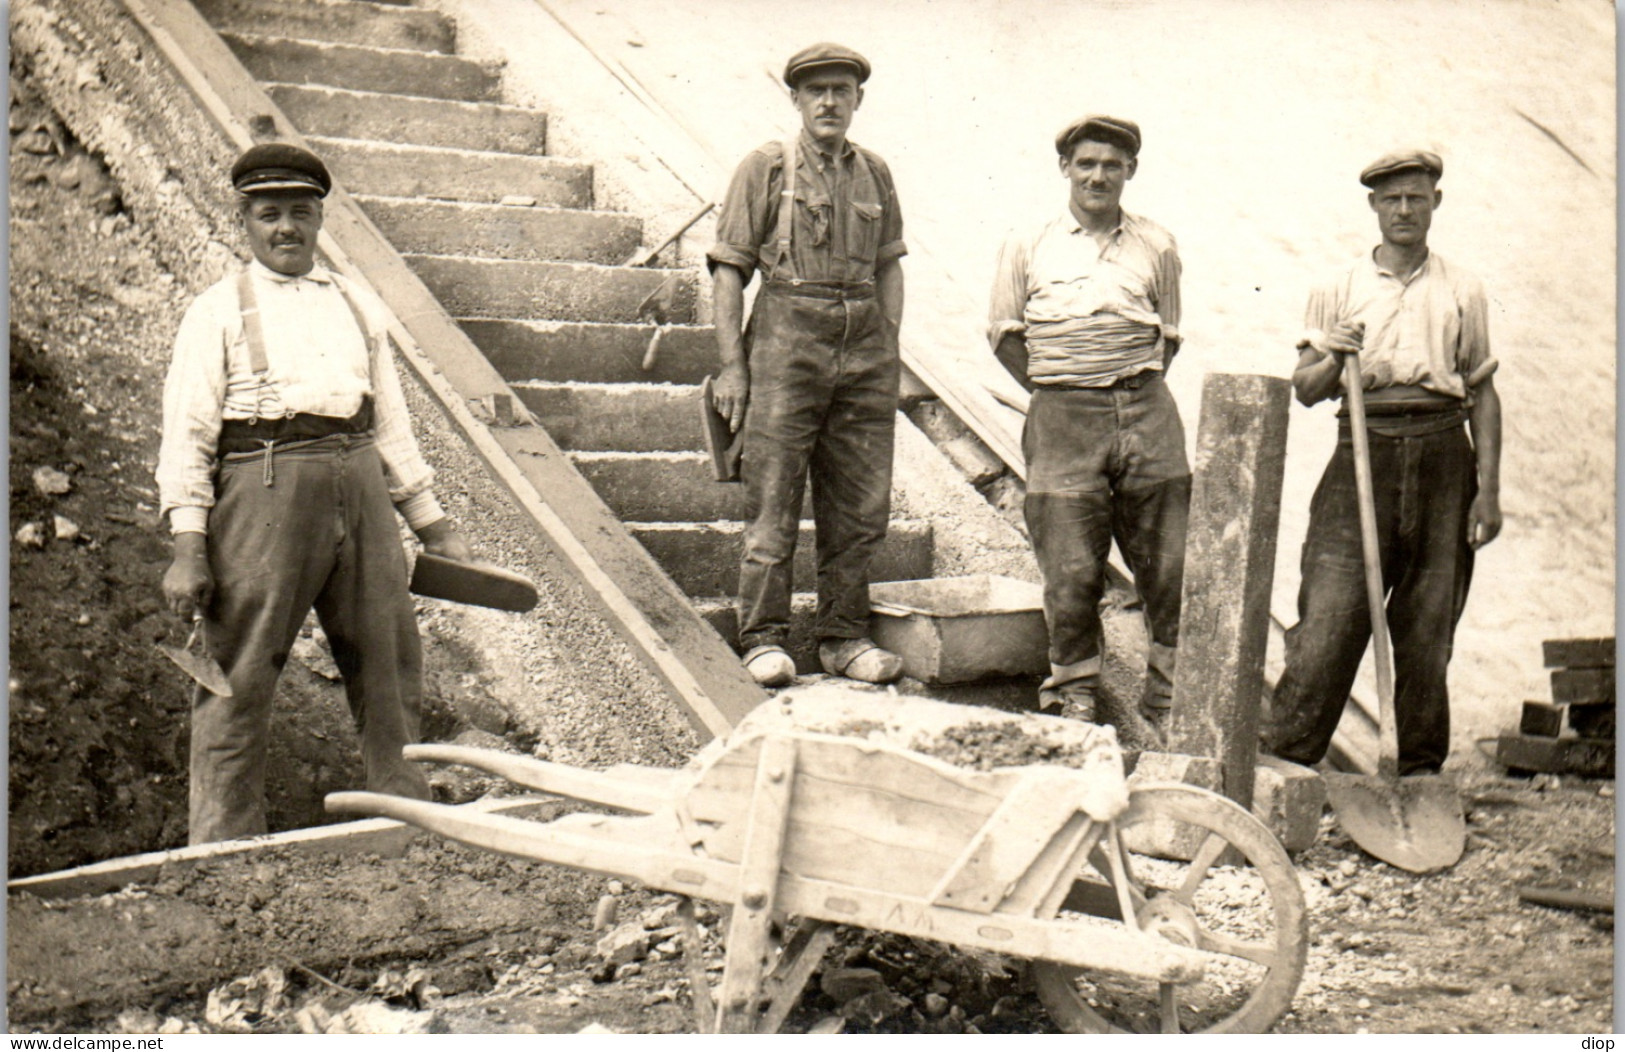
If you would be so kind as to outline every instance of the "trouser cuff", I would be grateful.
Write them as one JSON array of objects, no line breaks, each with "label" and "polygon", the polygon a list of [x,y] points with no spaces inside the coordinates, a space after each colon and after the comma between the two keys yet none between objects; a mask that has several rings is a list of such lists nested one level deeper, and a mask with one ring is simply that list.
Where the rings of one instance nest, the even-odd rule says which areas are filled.
[{"label": "trouser cuff", "polygon": [[1102,658],[1097,655],[1078,662],[1065,665],[1051,664],[1051,675],[1040,685],[1040,689],[1052,689],[1076,680],[1087,679],[1098,679],[1102,666]]}]

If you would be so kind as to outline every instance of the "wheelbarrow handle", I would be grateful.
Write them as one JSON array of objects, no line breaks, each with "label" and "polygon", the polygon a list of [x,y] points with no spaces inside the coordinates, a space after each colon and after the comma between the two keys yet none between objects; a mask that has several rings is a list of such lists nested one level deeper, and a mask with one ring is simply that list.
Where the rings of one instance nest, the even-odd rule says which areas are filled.
[{"label": "wheelbarrow handle", "polygon": [[1397,720],[1394,708],[1394,679],[1392,645],[1385,612],[1385,594],[1374,502],[1374,488],[1359,354],[1346,354],[1344,364],[1346,403],[1349,412],[1364,567],[1373,641],[1379,701],[1379,743],[1378,774],[1390,780],[1398,776]]}]

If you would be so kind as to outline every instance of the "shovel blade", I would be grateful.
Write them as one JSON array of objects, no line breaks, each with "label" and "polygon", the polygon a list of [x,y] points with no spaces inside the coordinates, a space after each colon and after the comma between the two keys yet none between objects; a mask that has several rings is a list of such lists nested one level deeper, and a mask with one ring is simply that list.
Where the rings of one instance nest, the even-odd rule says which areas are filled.
[{"label": "shovel blade", "polygon": [[1461,858],[1465,843],[1465,821],[1459,798],[1451,782],[1439,776],[1421,776],[1389,780],[1380,777],[1331,772],[1324,775],[1329,802],[1342,828],[1360,848],[1386,863],[1413,873],[1428,873],[1451,867]]},{"label": "shovel blade", "polygon": [[211,658],[178,647],[159,644],[156,648],[174,663],[193,680],[218,697],[232,697],[233,690],[229,680],[219,665]]}]

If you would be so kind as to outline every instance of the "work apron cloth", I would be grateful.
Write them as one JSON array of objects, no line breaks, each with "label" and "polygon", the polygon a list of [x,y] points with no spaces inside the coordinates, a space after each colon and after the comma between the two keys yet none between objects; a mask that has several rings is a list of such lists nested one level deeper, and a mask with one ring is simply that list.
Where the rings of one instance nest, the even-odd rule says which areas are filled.
[{"label": "work apron cloth", "polygon": [[[216,589],[204,616],[209,648],[231,681],[233,697],[221,698],[198,687],[193,698],[188,831],[193,844],[266,833],[265,772],[271,712],[277,680],[308,612],[315,608],[341,674],[360,739],[368,789],[427,800],[431,793],[421,770],[401,758],[402,747],[420,740],[421,652],[395,510],[372,434],[345,432],[318,438],[269,443],[263,449],[223,453],[216,479],[216,501],[208,520],[208,553]],[[258,372],[264,345],[244,303],[245,325]]]},{"label": "work apron cloth", "polygon": [[[807,480],[810,472],[816,537],[818,602],[813,631],[817,639],[861,638],[869,635],[869,567],[885,536],[890,515],[891,477],[900,367],[896,349],[889,344],[873,281],[852,283],[802,281],[794,272],[790,248],[792,210],[808,207],[796,188],[797,144],[786,142],[775,261],[757,295],[743,339],[750,372],[750,395],[745,419],[741,472],[747,515],[740,574],[738,604],[741,649],[785,642],[790,628],[793,553],[797,543]],[[846,247],[849,256],[872,263],[878,246],[880,223],[870,218]],[[873,174],[860,154],[854,162],[853,200],[880,200]]]}]

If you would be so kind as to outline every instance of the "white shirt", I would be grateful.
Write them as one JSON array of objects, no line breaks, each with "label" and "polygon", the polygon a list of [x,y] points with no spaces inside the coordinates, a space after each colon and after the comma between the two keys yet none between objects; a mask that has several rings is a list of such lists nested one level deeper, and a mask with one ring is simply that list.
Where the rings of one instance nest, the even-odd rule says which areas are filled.
[{"label": "white shirt", "polygon": [[344,280],[318,265],[308,274],[295,277],[276,273],[256,261],[248,266],[262,320],[268,371],[263,376],[253,372],[237,292],[237,274],[231,274],[203,292],[187,310],[177,334],[163,398],[163,434],[156,476],[160,493],[160,516],[169,515],[172,532],[206,532],[208,510],[214,506],[214,464],[223,419],[276,419],[296,412],[347,418],[359,410],[364,396],[372,395],[374,429],[392,499],[414,530],[444,516],[430,488],[434,476],[418,450],[387,338],[387,313],[368,290],[346,285],[367,323],[370,337],[361,332],[338,284]]}]

